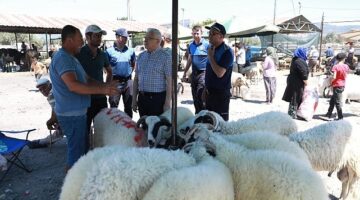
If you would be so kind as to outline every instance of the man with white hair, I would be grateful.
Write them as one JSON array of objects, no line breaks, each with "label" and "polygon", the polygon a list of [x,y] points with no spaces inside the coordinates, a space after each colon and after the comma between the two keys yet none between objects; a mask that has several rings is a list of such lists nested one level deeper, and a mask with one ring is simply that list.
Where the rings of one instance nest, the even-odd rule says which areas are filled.
[{"label": "man with white hair", "polygon": [[316,68],[318,64],[319,53],[317,49],[316,49],[314,45],[312,45],[310,49],[309,56],[308,55],[309,61],[308,65],[309,67],[309,72],[311,69],[311,76],[313,76],[314,70],[316,73]]},{"label": "man with white hair", "polygon": [[[46,78],[42,78],[37,81],[37,82],[36,86],[42,94],[46,97],[47,97],[47,100],[51,107],[51,117],[47,120],[46,124],[48,129],[50,130],[54,130],[54,131],[51,136],[46,137],[47,138],[32,141],[28,144],[29,148],[40,148],[47,147],[47,145],[51,142],[55,142],[63,138],[63,133],[60,129],[54,110],[55,105],[55,101],[54,97],[52,93],[52,85],[48,79]],[[50,137],[52,138],[52,141],[50,141]]]},{"label": "man with white hair", "polygon": [[162,36],[159,30],[151,28],[147,31],[144,42],[145,47],[147,50],[141,53],[138,58],[135,70],[135,76],[133,86],[133,93],[132,108],[135,112],[139,109],[140,117],[146,115],[159,115],[170,108],[171,99],[172,83],[171,73],[172,61],[171,55],[165,49],[160,46]]}]

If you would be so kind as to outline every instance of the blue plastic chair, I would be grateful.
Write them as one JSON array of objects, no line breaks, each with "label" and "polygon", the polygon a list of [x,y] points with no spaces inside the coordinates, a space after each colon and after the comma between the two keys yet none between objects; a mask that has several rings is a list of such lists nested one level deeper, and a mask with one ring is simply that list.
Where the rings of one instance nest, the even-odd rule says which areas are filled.
[{"label": "blue plastic chair", "polygon": [[[8,173],[9,171],[12,167],[14,165],[24,170],[30,174],[31,170],[27,168],[24,164],[19,158],[19,156],[24,147],[29,143],[28,137],[30,132],[31,132],[37,129],[28,129],[30,130],[16,131],[4,131],[0,130],[0,154],[4,156],[7,160],[9,164],[7,169],[0,179],[1,183],[5,177]],[[25,141],[24,139],[20,139],[9,137],[3,133],[12,134],[25,133],[23,132],[27,132]]]}]

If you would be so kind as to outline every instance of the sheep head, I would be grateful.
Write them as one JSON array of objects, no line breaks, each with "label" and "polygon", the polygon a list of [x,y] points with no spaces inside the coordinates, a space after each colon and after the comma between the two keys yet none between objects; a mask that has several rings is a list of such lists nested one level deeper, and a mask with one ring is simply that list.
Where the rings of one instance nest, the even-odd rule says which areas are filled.
[{"label": "sheep head", "polygon": [[220,131],[220,123],[224,122],[223,118],[218,114],[216,112],[205,110],[201,110],[195,117],[194,124],[203,123],[210,124],[213,126],[208,126],[208,128],[214,128],[210,130],[216,131]]},{"label": "sheep head", "polygon": [[171,136],[170,130],[171,126],[171,124],[168,119],[162,116],[143,116],[138,120],[137,125],[139,127],[143,129],[146,133],[148,146],[151,148],[161,147],[165,145]]},{"label": "sheep head", "polygon": [[187,135],[188,135],[188,137],[187,142],[183,148],[184,151],[188,153],[192,151],[193,148],[197,148],[201,146],[205,148],[207,153],[212,156],[216,156],[216,148],[215,146],[210,140],[212,125],[210,124],[195,124],[189,131]]}]

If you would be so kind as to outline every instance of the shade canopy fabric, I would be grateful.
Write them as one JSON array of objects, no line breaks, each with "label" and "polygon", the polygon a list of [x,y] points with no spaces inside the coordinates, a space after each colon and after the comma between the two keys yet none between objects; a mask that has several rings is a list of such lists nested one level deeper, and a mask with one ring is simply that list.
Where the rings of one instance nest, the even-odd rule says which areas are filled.
[{"label": "shade canopy fabric", "polygon": [[261,36],[272,35],[277,33],[281,30],[279,26],[269,24],[268,25],[264,25],[257,27],[241,31],[229,34],[228,34],[230,38],[237,37],[246,37]]}]

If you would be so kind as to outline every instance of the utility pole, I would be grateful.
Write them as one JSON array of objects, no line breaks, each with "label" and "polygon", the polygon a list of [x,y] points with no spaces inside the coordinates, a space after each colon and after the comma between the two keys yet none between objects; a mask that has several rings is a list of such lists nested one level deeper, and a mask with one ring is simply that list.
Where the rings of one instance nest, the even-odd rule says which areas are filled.
[{"label": "utility pole", "polygon": [[299,16],[301,13],[301,2],[298,2],[299,6]]},{"label": "utility pole", "polygon": [[277,2],[278,1],[274,0],[274,9],[273,22],[274,26],[275,25],[276,13],[276,6]]},{"label": "utility pole", "polygon": [[131,11],[131,0],[127,0],[127,20],[132,20]]},{"label": "utility pole", "polygon": [[319,67],[321,64],[321,58],[322,44],[323,33],[324,23],[324,11],[322,15],[321,26],[321,31],[320,40],[320,44],[319,59],[318,57],[319,61]]},{"label": "utility pole", "polygon": [[184,19],[184,15],[185,9],[183,8],[181,8],[182,12],[182,26],[184,27],[185,26]]}]

